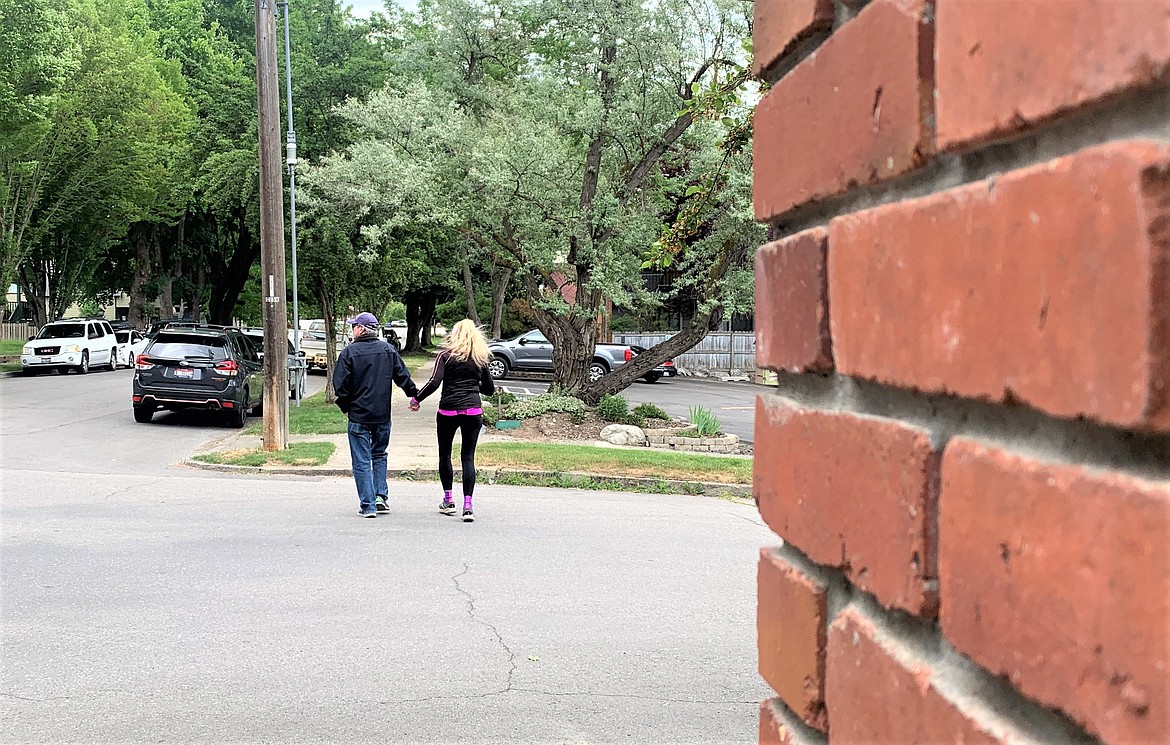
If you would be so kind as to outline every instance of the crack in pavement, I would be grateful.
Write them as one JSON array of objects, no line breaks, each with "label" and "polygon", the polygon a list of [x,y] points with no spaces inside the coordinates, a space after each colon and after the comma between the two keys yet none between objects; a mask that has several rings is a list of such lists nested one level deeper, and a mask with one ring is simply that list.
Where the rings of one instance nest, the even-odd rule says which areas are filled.
[{"label": "crack in pavement", "polygon": [[555,692],[536,689],[512,688],[512,692],[521,692],[556,697],[597,697],[640,700],[668,703],[716,705],[758,705],[759,701],[724,700],[677,699],[631,694],[580,692]]},{"label": "crack in pavement", "polygon": [[144,489],[165,482],[167,479],[156,479],[154,480],[140,484],[132,484],[129,486],[124,487],[104,496],[102,499],[109,500],[122,495],[134,489]]},{"label": "crack in pavement", "polygon": [[27,702],[42,703],[64,700],[72,700],[82,696],[97,693],[110,693],[130,695],[130,692],[119,689],[94,689],[74,695],[54,696],[41,698],[24,696],[16,694],[4,692],[0,692],[0,697],[9,698]]},{"label": "crack in pavement", "polygon": [[580,692],[557,692],[534,689],[510,687],[506,689],[477,694],[449,695],[436,695],[417,698],[380,701],[379,704],[401,704],[424,703],[439,701],[479,700],[512,693],[526,693],[554,697],[597,697],[647,701],[666,704],[719,705],[742,705],[759,706],[759,701],[727,700],[677,699],[631,694]]},{"label": "crack in pavement", "polygon": [[468,564],[464,563],[462,571],[451,578],[457,591],[468,599],[468,614],[471,620],[487,628],[492,632],[501,648],[508,654],[509,669],[507,674],[505,687],[496,693],[505,693],[512,690],[513,677],[518,667],[515,654],[504,640],[498,629],[491,623],[477,616],[474,597],[462,587],[458,579],[468,574],[470,570]]},{"label": "crack in pavement", "polygon": [[476,612],[475,599],[460,583],[459,579],[469,574],[470,566],[464,562],[462,571],[451,577],[457,591],[466,598],[468,615],[472,621],[490,630],[494,636],[498,645],[507,653],[509,666],[505,686],[497,690],[474,694],[463,694],[459,695],[439,694],[415,698],[384,700],[377,703],[384,705],[398,705],[444,701],[455,701],[478,700],[514,693],[525,693],[555,697],[597,697],[649,701],[666,704],[727,705],[747,705],[758,706],[759,701],[725,700],[675,699],[633,694],[624,694],[581,692],[560,692],[514,687],[512,678],[518,667],[515,653],[504,640],[496,626],[478,616]]}]

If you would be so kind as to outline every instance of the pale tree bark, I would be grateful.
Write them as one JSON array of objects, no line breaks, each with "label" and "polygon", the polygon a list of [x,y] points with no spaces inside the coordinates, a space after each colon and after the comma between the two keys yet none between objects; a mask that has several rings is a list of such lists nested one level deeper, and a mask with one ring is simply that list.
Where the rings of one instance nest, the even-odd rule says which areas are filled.
[{"label": "pale tree bark", "polygon": [[501,338],[502,328],[502,318],[507,289],[512,277],[513,269],[507,265],[498,263],[493,265],[491,280],[491,338],[496,339]]},{"label": "pale tree bark", "polygon": [[319,285],[316,292],[318,302],[321,308],[326,332],[326,382],[325,393],[326,401],[331,404],[336,402],[336,396],[333,383],[333,375],[335,364],[338,354],[335,328],[337,319],[333,300],[325,290],[323,286]]},{"label": "pale tree bark", "polygon": [[478,326],[480,322],[476,306],[475,295],[468,251],[465,243],[460,240],[462,255],[462,273],[467,309],[467,316]]}]

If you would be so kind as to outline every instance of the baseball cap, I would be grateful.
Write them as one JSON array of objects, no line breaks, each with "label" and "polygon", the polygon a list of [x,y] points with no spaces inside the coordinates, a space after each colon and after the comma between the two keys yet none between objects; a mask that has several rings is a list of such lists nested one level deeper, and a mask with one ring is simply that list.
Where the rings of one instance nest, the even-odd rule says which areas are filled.
[{"label": "baseball cap", "polygon": [[346,323],[351,326],[358,325],[373,327],[377,327],[379,324],[377,318],[371,313],[367,312],[363,312],[352,318],[347,320]]}]

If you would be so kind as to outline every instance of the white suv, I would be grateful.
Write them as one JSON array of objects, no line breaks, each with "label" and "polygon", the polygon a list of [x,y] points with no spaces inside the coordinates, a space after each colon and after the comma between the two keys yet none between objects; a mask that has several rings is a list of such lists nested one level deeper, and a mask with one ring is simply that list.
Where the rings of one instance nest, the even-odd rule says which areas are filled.
[{"label": "white suv", "polygon": [[104,366],[111,370],[116,369],[118,343],[110,324],[103,320],[77,319],[66,319],[47,324],[23,346],[21,357],[22,369],[26,375],[34,375],[41,370],[58,369],[62,371],[73,370],[81,374],[87,373],[91,366]]}]

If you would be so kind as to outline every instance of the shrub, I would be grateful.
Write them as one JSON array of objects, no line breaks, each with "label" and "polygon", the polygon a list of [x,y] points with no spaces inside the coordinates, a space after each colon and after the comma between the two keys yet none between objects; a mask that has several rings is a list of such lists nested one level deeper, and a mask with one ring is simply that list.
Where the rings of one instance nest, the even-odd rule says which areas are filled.
[{"label": "shrub", "polygon": [[656,405],[649,403],[642,403],[633,409],[631,413],[633,415],[639,416],[645,419],[655,419],[668,421],[672,418],[664,410]]},{"label": "shrub", "polygon": [[599,417],[605,422],[627,423],[630,413],[627,399],[623,396],[606,394],[600,401],[597,406],[596,411]]},{"label": "shrub", "polygon": [[645,417],[634,412],[631,412],[625,416],[621,423],[641,427],[645,424]]},{"label": "shrub", "polygon": [[701,406],[697,406],[689,408],[689,417],[690,421],[695,427],[700,436],[714,436],[721,433],[721,422],[711,411]]},{"label": "shrub", "polygon": [[586,408],[583,401],[575,397],[558,394],[543,394],[530,399],[506,404],[502,411],[504,416],[511,419],[525,419],[537,417],[547,413],[568,413],[576,422],[578,416],[583,420],[586,414]]},{"label": "shrub", "polygon": [[498,409],[489,405],[483,405],[483,423],[487,426],[492,428],[498,420]]}]

